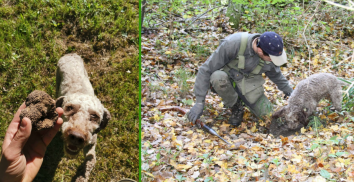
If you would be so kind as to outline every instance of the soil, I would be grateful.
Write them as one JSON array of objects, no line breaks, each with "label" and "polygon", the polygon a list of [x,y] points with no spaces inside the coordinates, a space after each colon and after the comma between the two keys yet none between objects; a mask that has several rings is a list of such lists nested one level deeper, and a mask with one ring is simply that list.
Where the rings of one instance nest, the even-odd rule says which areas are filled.
[{"label": "soil", "polygon": [[28,96],[25,103],[26,104],[26,108],[25,109],[21,111],[20,117],[21,121],[24,117],[28,117],[31,121],[32,123],[32,127],[37,130],[40,130],[54,127],[54,125],[58,118],[58,114],[56,111],[55,102],[51,97],[50,95],[43,91],[36,90],[31,93]]},{"label": "soil", "polygon": [[269,129],[269,132],[275,137],[279,137],[281,134],[284,138],[285,137],[292,135],[296,135],[296,131],[298,133],[300,133],[302,127],[304,127],[304,125],[303,124],[299,124],[299,126],[295,129],[289,129],[286,125],[286,123],[282,123],[275,119],[274,118],[271,122]]}]

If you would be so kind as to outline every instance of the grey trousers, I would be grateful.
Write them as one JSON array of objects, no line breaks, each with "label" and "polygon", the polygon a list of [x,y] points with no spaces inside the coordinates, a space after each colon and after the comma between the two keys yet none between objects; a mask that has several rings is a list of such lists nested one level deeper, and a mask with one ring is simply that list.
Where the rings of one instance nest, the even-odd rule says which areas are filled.
[{"label": "grey trousers", "polygon": [[238,99],[241,99],[245,104],[256,116],[260,118],[265,115],[267,115],[272,112],[273,108],[272,104],[264,94],[254,102],[250,103],[248,99],[244,96],[242,94],[238,94],[236,90],[236,89],[241,90],[238,88],[234,88],[231,82],[229,77],[226,72],[219,70],[218,70],[213,73],[212,74],[210,80],[212,86],[219,96],[222,97],[223,101],[226,106],[231,107],[236,103]]}]

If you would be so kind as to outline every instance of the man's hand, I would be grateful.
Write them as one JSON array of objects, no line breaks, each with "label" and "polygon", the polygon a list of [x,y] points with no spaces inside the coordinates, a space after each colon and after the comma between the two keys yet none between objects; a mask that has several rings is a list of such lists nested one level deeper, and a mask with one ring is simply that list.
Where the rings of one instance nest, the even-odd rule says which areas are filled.
[{"label": "man's hand", "polygon": [[188,118],[190,122],[193,122],[191,123],[195,124],[195,121],[202,115],[204,107],[204,103],[196,103],[192,108],[188,114],[187,115]]},{"label": "man's hand", "polygon": [[4,141],[2,147],[2,154],[0,164],[0,182],[26,181],[33,181],[39,170],[42,164],[45,153],[47,147],[58,131],[64,121],[60,118],[63,113],[62,108],[55,108],[59,115],[59,118],[56,122],[54,128],[37,131],[32,131],[32,125],[30,119],[24,117],[21,122],[19,116],[22,110],[26,107],[24,102],[17,111],[6,132]]},{"label": "man's hand", "polygon": [[284,99],[288,99],[291,95],[291,93],[285,93],[284,98]]}]

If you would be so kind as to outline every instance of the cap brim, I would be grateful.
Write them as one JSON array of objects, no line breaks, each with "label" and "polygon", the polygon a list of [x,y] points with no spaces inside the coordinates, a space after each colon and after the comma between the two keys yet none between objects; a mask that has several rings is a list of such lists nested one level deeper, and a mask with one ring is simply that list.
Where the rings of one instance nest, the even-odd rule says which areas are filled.
[{"label": "cap brim", "polygon": [[272,61],[276,66],[280,66],[286,63],[287,63],[287,56],[285,50],[283,50],[283,52],[281,56],[277,56],[269,55]]}]

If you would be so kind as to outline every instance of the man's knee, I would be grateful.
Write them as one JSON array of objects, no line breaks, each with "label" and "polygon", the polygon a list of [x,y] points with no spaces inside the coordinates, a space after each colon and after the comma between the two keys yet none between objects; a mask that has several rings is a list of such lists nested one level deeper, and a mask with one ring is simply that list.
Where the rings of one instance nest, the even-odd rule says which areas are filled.
[{"label": "man's knee", "polygon": [[213,87],[217,90],[221,89],[222,90],[227,89],[231,86],[228,75],[223,71],[218,70],[213,73],[212,73],[210,82],[211,80],[212,87]]},{"label": "man's knee", "polygon": [[211,80],[228,79],[228,76],[226,72],[219,70],[216,71],[211,74]]}]

